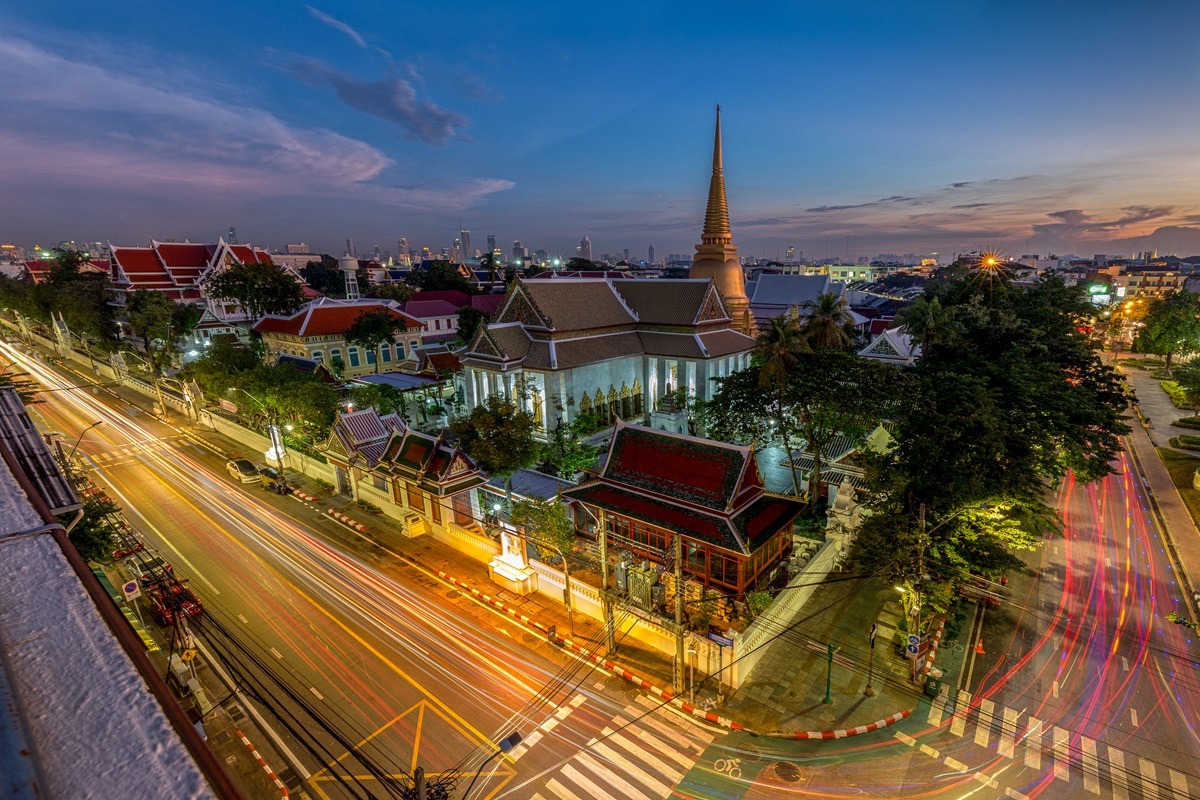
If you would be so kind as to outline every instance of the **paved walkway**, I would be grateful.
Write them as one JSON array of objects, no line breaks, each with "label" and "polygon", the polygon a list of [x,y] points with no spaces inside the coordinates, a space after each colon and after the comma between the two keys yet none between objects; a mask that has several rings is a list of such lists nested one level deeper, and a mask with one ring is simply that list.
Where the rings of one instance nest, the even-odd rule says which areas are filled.
[{"label": "paved walkway", "polygon": [[[1171,437],[1182,435],[1200,436],[1200,430],[1173,425],[1176,420],[1184,417],[1191,416],[1194,412],[1176,408],[1165,391],[1161,388],[1160,381],[1152,377],[1150,370],[1124,367],[1118,362],[1117,366],[1135,392],[1138,406],[1142,409],[1143,415],[1151,421],[1150,437],[1156,446],[1169,447],[1168,441]],[[1200,455],[1200,452],[1176,448],[1191,455]],[[1138,420],[1134,417],[1133,424],[1137,424]]]}]

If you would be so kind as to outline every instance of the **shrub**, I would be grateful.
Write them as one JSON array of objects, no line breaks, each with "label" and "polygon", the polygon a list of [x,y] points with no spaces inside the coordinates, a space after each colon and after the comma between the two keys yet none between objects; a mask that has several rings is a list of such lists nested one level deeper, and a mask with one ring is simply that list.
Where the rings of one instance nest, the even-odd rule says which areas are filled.
[{"label": "shrub", "polygon": [[333,484],[329,483],[329,482],[319,478],[314,478],[313,483],[318,487],[324,491],[328,492],[333,490],[334,488]]},{"label": "shrub", "polygon": [[756,618],[769,608],[774,598],[769,592],[761,591],[757,591],[746,594],[746,600],[749,613],[752,618]]},{"label": "shrub", "polygon": [[1173,381],[1165,380],[1159,384],[1167,394],[1173,404],[1178,408],[1185,410],[1189,410],[1193,408],[1195,403],[1186,391],[1177,383]]},{"label": "shrub", "polygon": [[1200,416],[1195,416],[1191,417],[1185,417],[1177,420],[1173,423],[1175,426],[1182,427],[1200,429]]},{"label": "shrub", "polygon": [[376,505],[367,501],[361,499],[354,502],[356,506],[368,513],[376,515],[382,514],[382,510]]},{"label": "shrub", "polygon": [[1200,450],[1200,436],[1182,435],[1169,438],[1169,444],[1173,447],[1191,450]]}]

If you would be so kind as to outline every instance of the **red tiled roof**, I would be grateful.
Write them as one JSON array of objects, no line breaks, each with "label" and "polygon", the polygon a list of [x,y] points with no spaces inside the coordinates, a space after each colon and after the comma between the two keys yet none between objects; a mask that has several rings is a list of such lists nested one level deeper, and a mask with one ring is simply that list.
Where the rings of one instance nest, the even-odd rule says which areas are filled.
[{"label": "red tiled roof", "polygon": [[112,256],[128,279],[132,289],[162,289],[174,287],[174,282],[155,251],[149,248],[119,248],[113,247]]},{"label": "red tiled roof", "polygon": [[383,301],[367,300],[347,302],[337,302],[324,298],[311,303],[290,317],[266,316],[255,325],[254,329],[260,332],[282,333],[303,337],[343,334],[362,313],[383,307],[405,327],[423,328],[421,321],[387,306]]},{"label": "red tiled roof", "polygon": [[154,247],[165,266],[172,271],[180,268],[205,269],[210,261],[215,250],[213,246],[203,244],[183,243],[163,243],[155,242]]},{"label": "red tiled roof", "polygon": [[[55,266],[56,262],[49,260],[26,260],[25,266],[33,283],[41,283],[48,279],[50,270]],[[109,273],[109,267],[105,262],[87,261],[80,264],[80,273],[105,274]]]},{"label": "red tiled roof", "polygon": [[445,300],[412,300],[402,305],[403,311],[412,316],[423,319],[438,317],[450,317],[457,316],[460,308]]},{"label": "red tiled roof", "polygon": [[505,298],[504,294],[489,294],[485,295],[474,295],[469,298],[469,305],[476,309],[493,318]]},{"label": "red tiled roof", "polygon": [[[469,304],[473,298],[464,292],[456,290],[434,290],[417,292],[412,296],[412,301],[416,302],[438,300],[448,302],[459,308]],[[498,297],[503,298],[500,294]]]}]

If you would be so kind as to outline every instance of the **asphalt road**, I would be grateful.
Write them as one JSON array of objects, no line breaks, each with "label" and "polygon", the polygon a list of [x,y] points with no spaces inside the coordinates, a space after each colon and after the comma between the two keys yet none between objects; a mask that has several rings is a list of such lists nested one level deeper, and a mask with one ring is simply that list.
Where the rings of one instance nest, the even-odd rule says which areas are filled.
[{"label": "asphalt road", "polygon": [[208,649],[224,653],[256,693],[277,742],[314,797],[391,796],[419,763],[433,780],[446,771],[459,770],[458,797],[499,740],[517,729],[525,741],[510,753],[486,762],[470,797],[555,798],[667,796],[709,746],[715,735],[629,691],[626,684],[569,658],[511,621],[500,621],[424,573],[387,555],[294,497],[281,497],[229,479],[220,457],[109,392],[65,388],[75,381],[3,344],[4,357],[15,360],[50,389],[32,413],[70,444],[93,421],[105,422],[83,435],[76,458],[124,509],[131,523],[160,551],[205,603],[206,615],[195,628]]}]

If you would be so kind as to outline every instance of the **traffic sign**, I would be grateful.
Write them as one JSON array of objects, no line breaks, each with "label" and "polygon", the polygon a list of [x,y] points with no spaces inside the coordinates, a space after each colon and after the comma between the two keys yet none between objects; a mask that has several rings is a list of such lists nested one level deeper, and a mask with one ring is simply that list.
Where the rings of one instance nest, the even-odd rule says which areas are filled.
[{"label": "traffic sign", "polygon": [[122,590],[123,596],[127,602],[135,600],[137,597],[141,596],[141,590],[136,580],[131,580],[122,585]]},{"label": "traffic sign", "polygon": [[915,644],[909,644],[906,648],[907,653],[909,657],[914,658],[918,655],[919,651],[919,646]]},{"label": "traffic sign", "polygon": [[907,638],[907,642],[910,647],[914,646],[918,646],[920,643],[920,636],[913,634],[909,634]]}]

